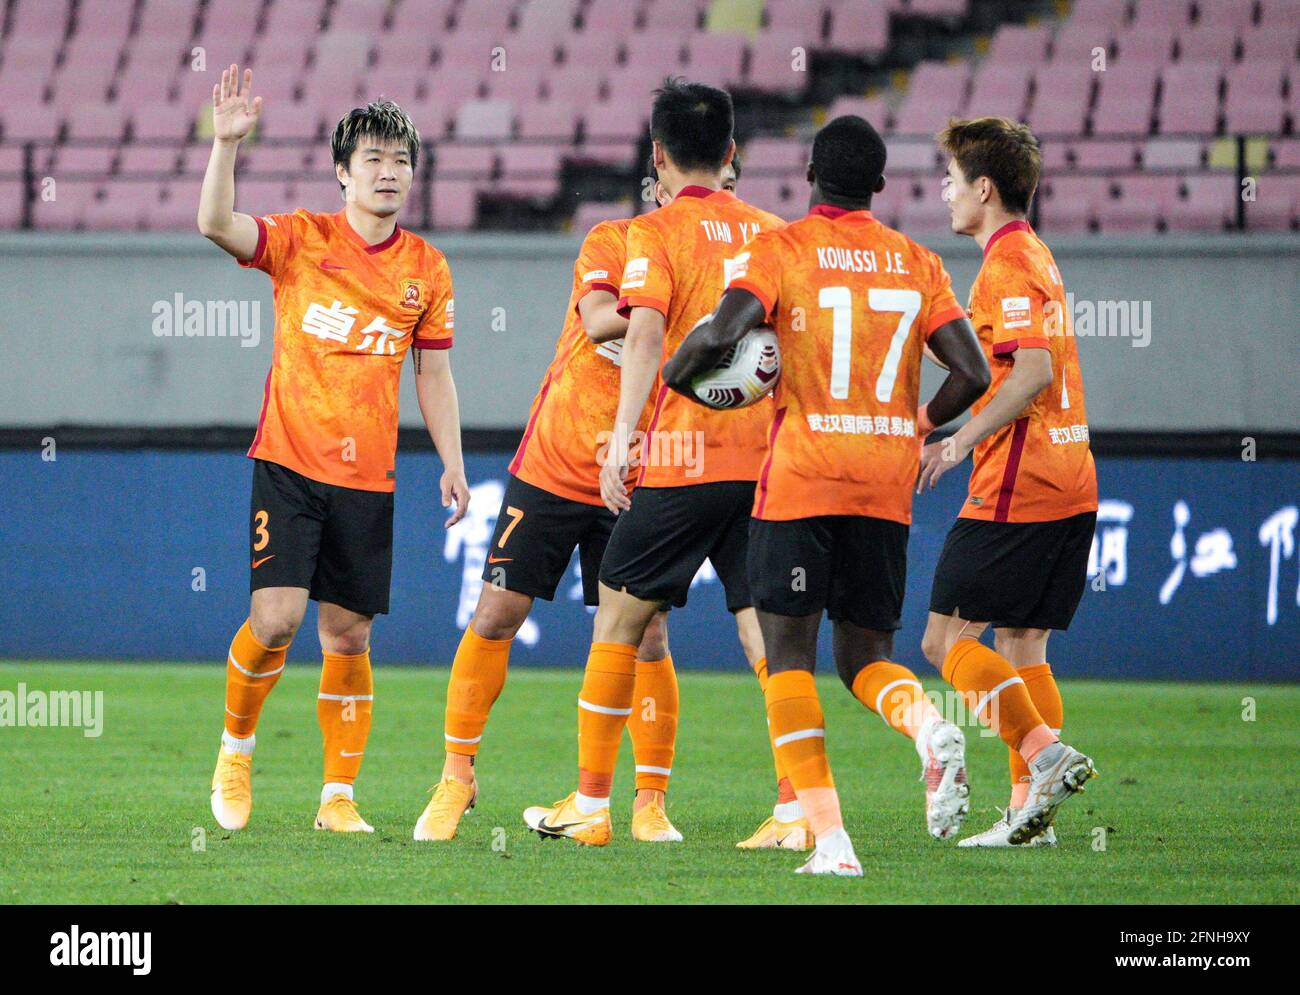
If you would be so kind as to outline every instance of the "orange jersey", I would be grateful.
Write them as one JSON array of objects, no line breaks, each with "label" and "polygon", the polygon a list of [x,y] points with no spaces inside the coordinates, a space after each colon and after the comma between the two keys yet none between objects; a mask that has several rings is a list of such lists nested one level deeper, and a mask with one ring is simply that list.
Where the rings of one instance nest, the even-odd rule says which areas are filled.
[{"label": "orange jersey", "polygon": [[241,265],[259,268],[272,277],[276,315],[273,357],[258,425],[248,456],[277,463],[319,482],[368,491],[394,491],[399,385],[403,361],[410,348],[446,349],[452,345],[454,307],[450,271],[443,255],[419,237],[398,227],[385,242],[369,246],[351,227],[344,213],[318,214],[300,211],[257,218],[259,237],[254,259]]},{"label": "orange jersey", "polygon": [[[551,493],[587,504],[601,505],[599,476],[604,435],[612,429],[619,401],[621,340],[596,345],[586,334],[578,309],[579,300],[594,290],[605,290],[617,296],[625,259],[626,235],[631,219],[601,222],[589,231],[574,266],[572,289],[564,325],[551,363],[533,403],[524,435],[509,468],[512,474]],[[644,428],[648,415],[643,415],[640,427]]]},{"label": "orange jersey", "polygon": [[939,256],[875,219],[871,213],[821,205],[782,230],[759,234],[736,261],[738,270],[730,286],[752,292],[763,305],[780,343],[782,371],[775,393],[776,415],[771,426],[769,449],[755,494],[754,518],[776,521],[835,515],[869,516],[910,525],[912,496],[919,467],[916,417],[923,345],[937,327],[964,316]]},{"label": "orange jersey", "polygon": [[[784,227],[782,219],[745,203],[727,191],[688,186],[679,192],[671,203],[633,221],[628,231],[625,268],[621,288],[620,310],[626,314],[633,307],[651,307],[666,317],[663,359],[673,355],[694,326],[714,310],[731,276],[731,260],[757,232]],[[637,484],[652,487],[682,486],[721,481],[757,480],[773,409],[768,398],[741,410],[712,411],[660,385],[641,455],[642,469]]]},{"label": "orange jersey", "polygon": [[984,261],[970,293],[969,313],[992,369],[991,389],[971,409],[978,414],[1009,375],[1017,348],[1042,348],[1050,350],[1054,381],[1033,400],[1024,414],[975,447],[968,496],[959,517],[1007,522],[1030,522],[1058,520],[1098,509],[1095,467],[1090,448],[1084,391],[1071,319],[1062,281],[1051,252],[1024,221],[1014,221],[995,232],[985,247]]}]

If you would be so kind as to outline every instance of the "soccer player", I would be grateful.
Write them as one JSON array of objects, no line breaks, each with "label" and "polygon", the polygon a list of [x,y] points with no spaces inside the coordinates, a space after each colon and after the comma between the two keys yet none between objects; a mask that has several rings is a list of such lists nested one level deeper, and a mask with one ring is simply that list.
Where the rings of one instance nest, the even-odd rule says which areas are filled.
[{"label": "soccer player", "polygon": [[685,606],[691,580],[707,557],[718,572],[750,663],[761,673],[762,649],[744,572],[747,514],[762,457],[771,406],[766,402],[738,412],[709,412],[659,388],[639,458],[640,472],[630,499],[625,485],[634,431],[657,380],[660,362],[713,307],[726,284],[728,259],[758,230],[784,224],[774,216],[749,206],[721,188],[721,173],[734,154],[732,103],[725,90],[670,79],[656,94],[651,117],[654,165],[671,203],[630,223],[618,307],[630,317],[623,346],[618,405],[599,482],[603,503],[619,516],[602,561],[594,636],[579,701],[579,789],[552,806],[533,806],[523,814],[526,825],[545,836],[562,836],[593,845],[606,845],[611,837],[609,797],[620,738],[633,710],[636,651],[652,618],[666,606]]},{"label": "soccer player", "polygon": [[[950,158],[945,186],[953,231],[975,238],[985,257],[970,294],[969,312],[993,372],[992,388],[973,408],[973,417],[949,439],[925,446],[917,489],[930,486],[974,450],[968,496],[946,540],[935,575],[922,651],[947,680],[978,703],[977,711],[1009,746],[1013,794],[1006,814],[988,831],[960,842],[964,846],[1004,846],[1055,842],[1051,827],[1056,809],[1095,774],[1091,759],[1059,741],[1064,706],[1045,654],[1049,632],[1068,628],[1083,592],[1097,509],[1097,482],[1089,442],[1083,384],[1062,279],[1051,253],[1025,219],[1042,168],[1038,142],[1028,128],[1000,117],[951,122],[938,140]],[[994,650],[978,641],[987,627],[994,627]]]},{"label": "soccer player", "polygon": [[372,832],[354,804],[353,792],[370,728],[373,692],[368,640],[374,615],[388,612],[399,382],[406,353],[412,351],[420,409],[445,469],[440,484],[443,506],[457,505],[446,526],[464,516],[470,496],[463,469],[457,396],[448,359],[453,336],[452,280],[444,255],[395,223],[411,185],[421,140],[410,118],[390,101],[351,110],[338,124],[332,138],[333,161],[344,204],[336,214],[297,212],[256,218],[233,210],[235,151],[260,117],[261,97],[251,98],[252,72],[232,65],[213,91],[214,144],[200,195],[198,228],[240,263],[266,272],[274,283],[276,311],[275,348],[258,425],[248,456],[254,460],[250,522],[251,594],[250,617],[238,630],[228,652],[224,730],[211,790],[212,813],[223,829],[242,830],[251,812],[251,765],[258,713],[285,666],[285,654],[302,621],[309,598],[319,601],[318,631],[324,658],[317,707],[324,745],[324,780],[316,829]]},{"label": "soccer player", "polygon": [[949,365],[950,373],[927,407],[943,422],[963,412],[988,386],[989,372],[970,324],[952,293],[950,278],[936,255],[873,218],[871,199],[884,188],[885,145],[870,123],[854,115],[829,122],[815,137],[807,175],[812,187],[809,215],[783,229],[759,233],[736,260],[731,283],[711,320],[695,329],[663,371],[667,384],[691,398],[691,379],[712,368],[749,330],[770,321],[780,344],[783,370],[775,391],[776,410],[749,528],[748,576],[768,657],[767,705],[770,737],[816,835],[816,850],[799,872],[853,876],[863,873],[844,825],[824,745],[824,721],[813,677],[822,612],[833,622],[836,671],[855,698],[913,741],[923,763],[928,831],[938,839],[954,836],[968,807],[962,732],[938,715],[913,672],[889,659],[901,615],[913,486],[919,465],[916,420],[922,350],[925,343]]}]

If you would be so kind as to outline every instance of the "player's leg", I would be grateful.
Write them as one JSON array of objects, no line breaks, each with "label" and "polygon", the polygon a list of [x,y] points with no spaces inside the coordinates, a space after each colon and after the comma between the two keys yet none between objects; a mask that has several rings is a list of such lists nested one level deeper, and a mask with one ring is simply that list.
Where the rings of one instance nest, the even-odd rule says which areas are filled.
[{"label": "player's leg", "polygon": [[[1060,692],[1046,659],[1046,650],[1050,629],[1000,627],[994,629],[994,649],[1010,662],[1024,682],[1034,704],[1055,735],[1060,736],[1063,719],[1063,704]],[[1028,766],[1018,751],[1009,750],[1009,764],[1011,779],[1010,809],[1022,808],[1027,796],[1030,779]]]},{"label": "player's leg", "polygon": [[316,829],[345,832],[373,832],[372,827],[359,815],[353,795],[353,782],[358,774],[369,732],[374,696],[370,654],[370,636],[374,615],[388,613],[391,582],[393,530],[393,494],[319,484],[328,504],[310,594],[319,604],[318,629],[323,657],[317,709],[325,755],[321,803],[315,822]]},{"label": "player's leg", "polygon": [[842,814],[825,747],[825,722],[814,679],[820,612],[798,616],[778,615],[759,609],[758,617],[768,657],[768,679],[765,694],[770,738],[782,768],[790,779],[815,838],[815,851],[798,873],[862,876],[862,870],[844,826]]},{"label": "player's leg", "polygon": [[479,788],[476,776],[477,759],[490,714],[506,683],[510,651],[515,637],[527,619],[537,596],[550,601],[567,568],[572,552],[592,520],[608,511],[560,497],[511,475],[503,496],[483,574],[484,582],[473,617],[465,629],[452,664],[447,693],[444,726],[445,755],[441,777],[413,832],[415,840],[436,841],[453,839],[464,815],[476,804]]},{"label": "player's leg", "polygon": [[228,647],[223,735],[211,787],[211,809],[220,826],[233,831],[244,828],[251,813],[251,757],[256,743],[255,730],[263,704],[284,669],[286,652],[303,619],[318,552],[325,506],[309,480],[279,465],[254,460],[249,524],[250,574],[250,613]]},{"label": "player's leg", "polygon": [[317,829],[346,832],[372,832],[373,828],[358,813],[353,794],[353,786],[361,766],[371,726],[374,690],[369,648],[373,617],[327,601],[321,601],[318,614],[318,635],[324,656],[317,701],[317,712],[324,750],[324,765],[321,804],[315,823]]},{"label": "player's leg", "polygon": [[628,718],[627,728],[632,744],[635,769],[636,790],[631,827],[633,838],[643,842],[681,842],[682,836],[667,817],[666,795],[672,771],[679,714],[679,690],[673,660],[668,646],[667,627],[668,612],[658,612],[648,625],[637,650],[632,712]]}]

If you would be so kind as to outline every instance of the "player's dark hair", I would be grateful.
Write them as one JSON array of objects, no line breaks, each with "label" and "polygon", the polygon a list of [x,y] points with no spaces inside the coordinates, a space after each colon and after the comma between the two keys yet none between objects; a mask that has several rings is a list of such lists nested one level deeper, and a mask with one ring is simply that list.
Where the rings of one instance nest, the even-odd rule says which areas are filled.
[{"label": "player's dark hair", "polygon": [[817,183],[823,194],[835,199],[858,202],[869,201],[879,186],[886,165],[886,149],[882,138],[870,123],[857,115],[844,115],[829,122],[816,134],[812,148],[812,164]]},{"label": "player's dark hair", "polygon": [[984,117],[970,120],[951,119],[946,127],[937,137],[941,148],[956,161],[967,181],[972,182],[981,177],[988,177],[993,183],[1006,210],[1018,214],[1026,214],[1040,177],[1042,158],[1038,141],[1027,126],[1002,117]]},{"label": "player's dark hair", "polygon": [[668,78],[656,92],[651,115],[651,137],[662,145],[675,165],[682,170],[720,170],[732,141],[734,117],[731,95],[725,90],[676,78]]},{"label": "player's dark hair", "polygon": [[411,119],[394,101],[380,100],[352,110],[339,121],[334,130],[331,141],[333,163],[349,168],[352,155],[363,138],[370,138],[381,143],[395,142],[407,146],[413,171],[417,166],[421,140],[419,133]]}]

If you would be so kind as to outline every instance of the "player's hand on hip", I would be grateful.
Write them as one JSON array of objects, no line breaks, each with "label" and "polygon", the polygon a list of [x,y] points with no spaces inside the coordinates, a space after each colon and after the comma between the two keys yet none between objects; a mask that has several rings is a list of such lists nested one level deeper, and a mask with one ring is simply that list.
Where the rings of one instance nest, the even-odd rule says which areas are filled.
[{"label": "player's hand on hip", "polygon": [[221,141],[237,141],[247,136],[256,124],[262,107],[262,97],[251,98],[252,69],[245,69],[241,85],[239,67],[233,63],[228,70],[223,70],[221,82],[213,87],[213,123],[214,137]]},{"label": "player's hand on hip", "polygon": [[624,481],[628,467],[615,461],[608,461],[601,469],[599,477],[602,500],[607,508],[616,515],[622,510],[630,509],[630,500]]},{"label": "player's hand on hip", "polygon": [[942,440],[923,446],[916,492],[921,493],[926,489],[932,489],[944,474],[959,464],[969,452],[969,447],[960,444],[954,435]]},{"label": "player's hand on hip", "polygon": [[440,481],[441,499],[444,508],[451,508],[454,502],[455,509],[444,524],[444,528],[449,529],[461,520],[467,512],[470,501],[470,490],[463,470],[449,470],[444,471]]}]

